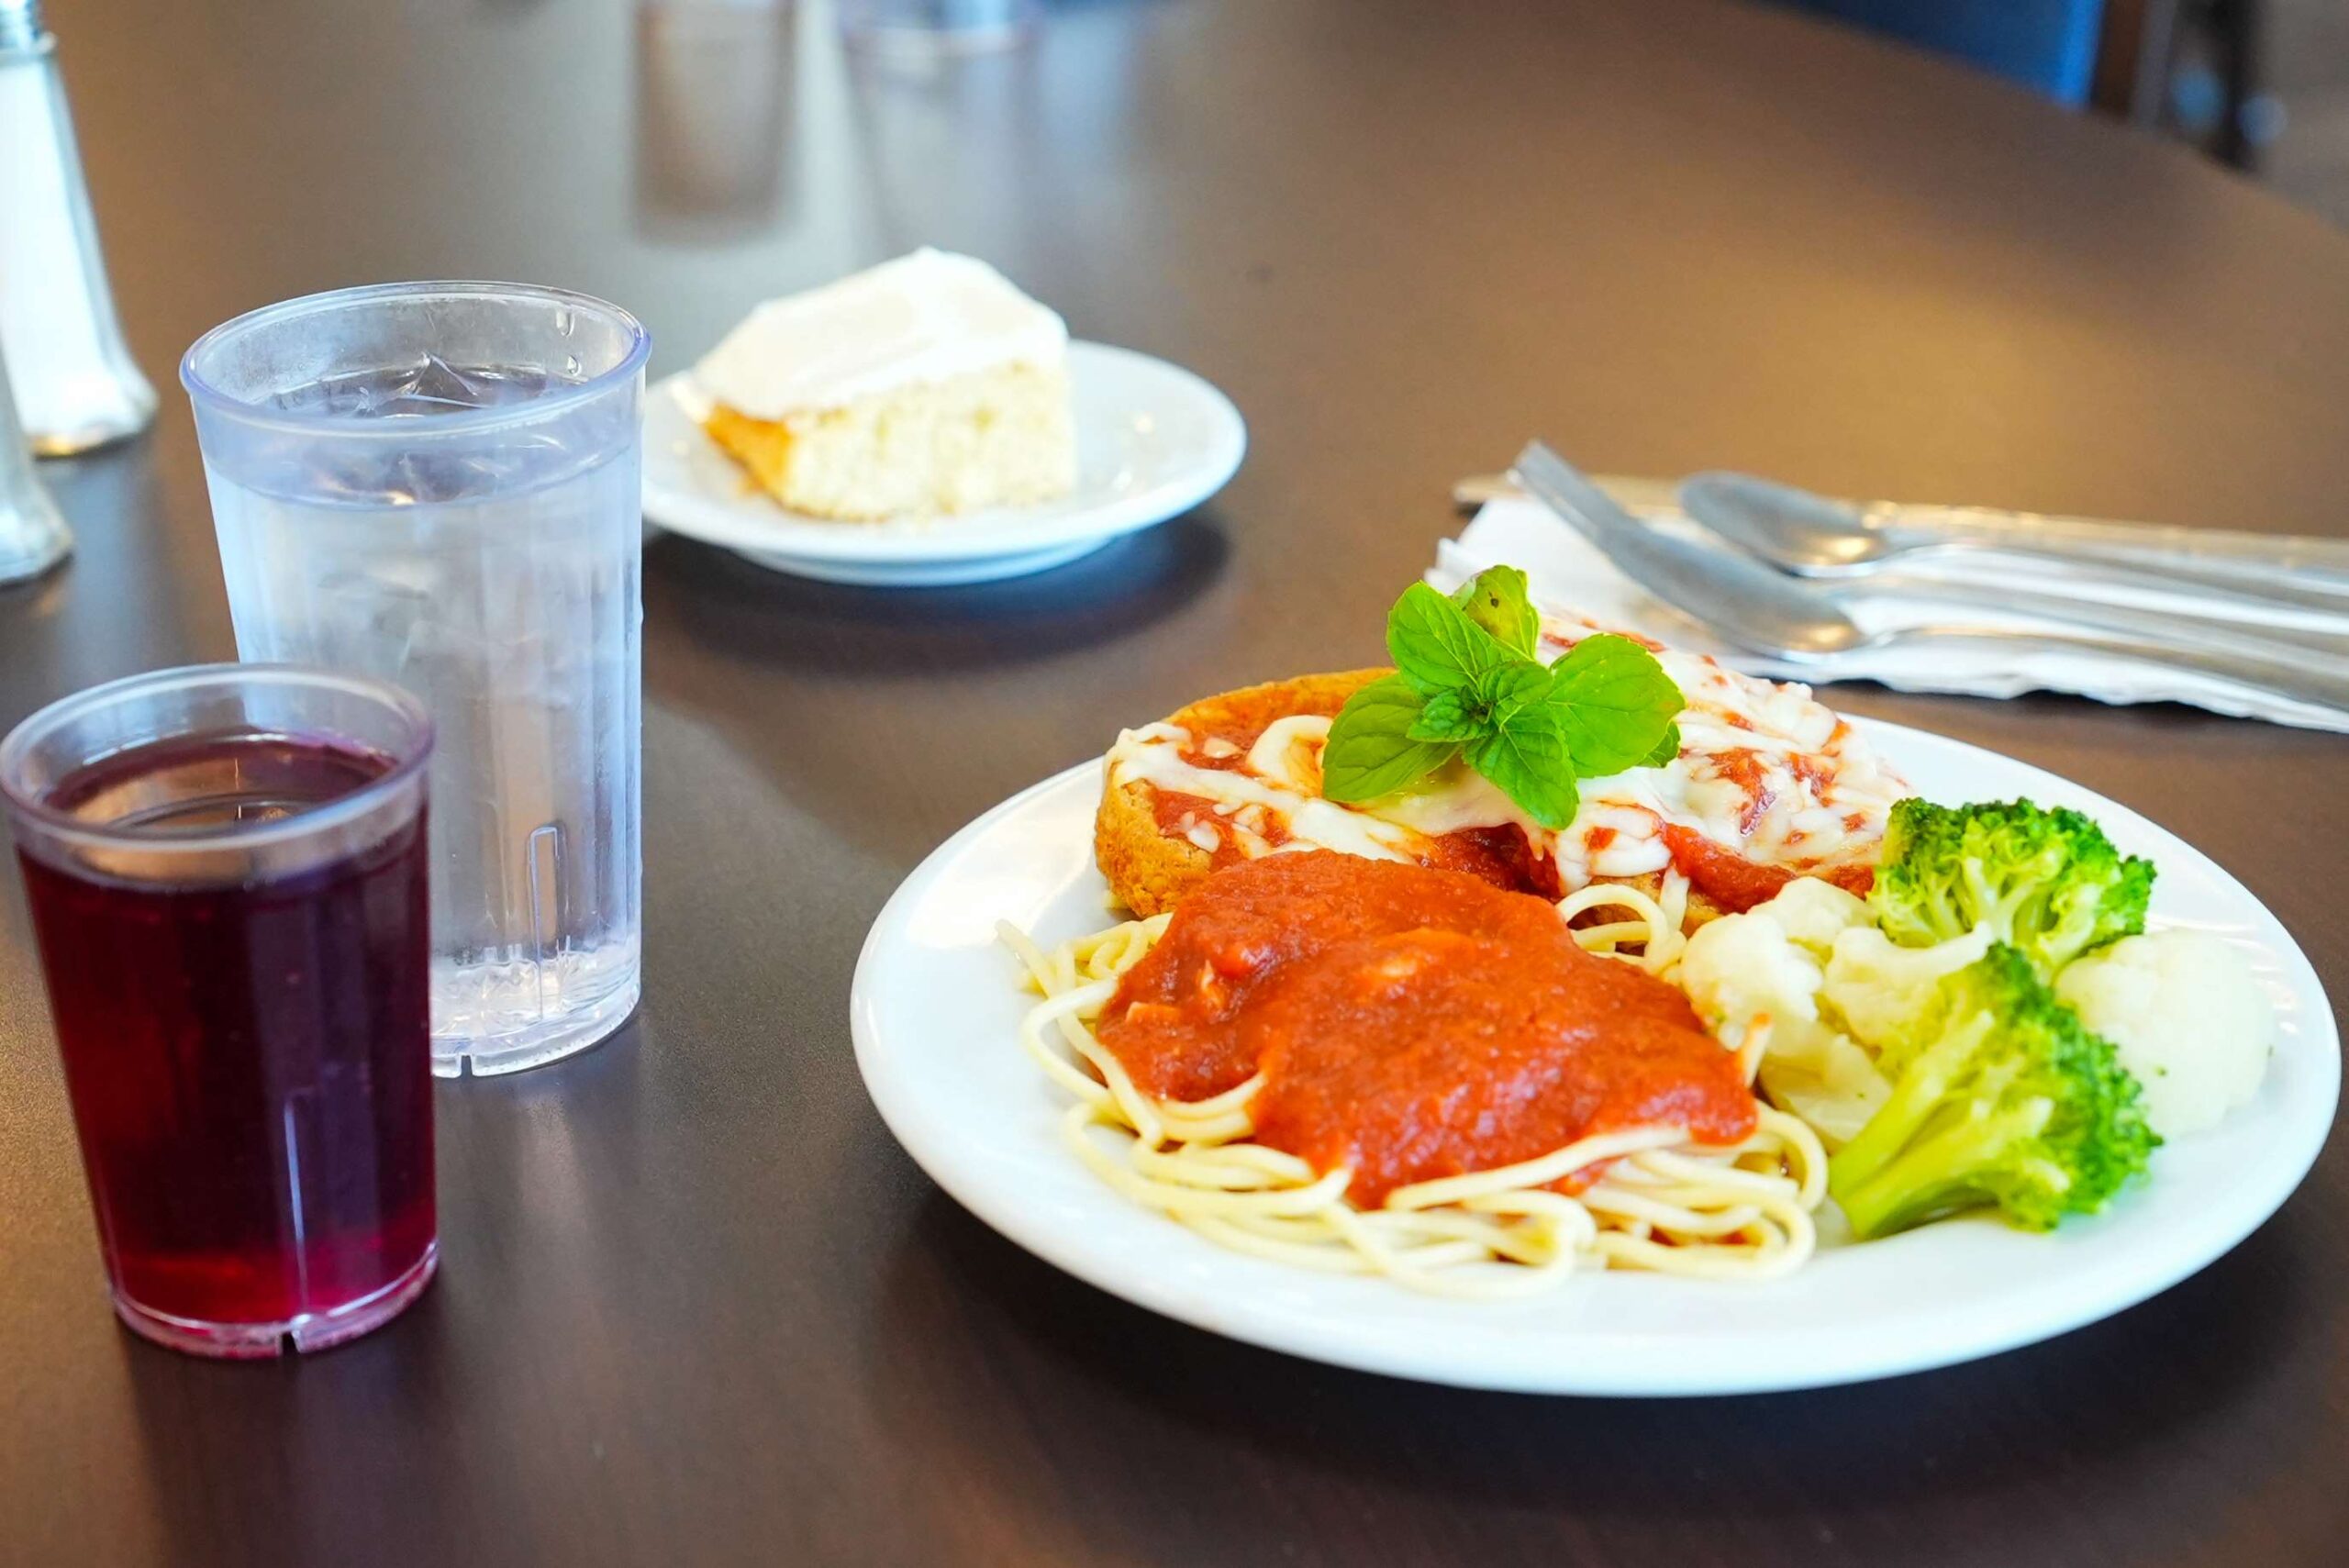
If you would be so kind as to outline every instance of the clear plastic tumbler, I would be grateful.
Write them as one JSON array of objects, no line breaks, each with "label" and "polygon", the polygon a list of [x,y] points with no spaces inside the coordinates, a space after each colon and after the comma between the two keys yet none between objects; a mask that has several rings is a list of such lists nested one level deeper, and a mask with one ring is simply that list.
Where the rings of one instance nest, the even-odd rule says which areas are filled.
[{"label": "clear plastic tumbler", "polygon": [[429,1072],[427,780],[432,728],[413,696],[373,681],[283,667],[214,665],[135,675],[62,700],[28,718],[0,744],[0,788],[28,895],[112,1296],[121,1319],[144,1337],[199,1355],[250,1357],[327,1347],[390,1320],[430,1282],[437,1256],[431,1075]]},{"label": "clear plastic tumbler", "polygon": [[439,734],[431,772],[433,1071],[444,1076],[518,1071],[584,1049],[624,1021],[640,994],[640,408],[648,336],[632,316],[598,300],[551,289],[495,284],[420,283],[345,290],[272,306],[214,328],[189,349],[181,371],[194,405],[240,657],[351,671],[396,682],[423,699]]}]

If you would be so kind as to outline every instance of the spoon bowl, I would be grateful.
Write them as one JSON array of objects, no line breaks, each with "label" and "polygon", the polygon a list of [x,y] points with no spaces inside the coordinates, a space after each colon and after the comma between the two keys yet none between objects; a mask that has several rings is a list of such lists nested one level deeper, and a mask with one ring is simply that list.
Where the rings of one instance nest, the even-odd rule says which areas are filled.
[{"label": "spoon bowl", "polygon": [[[1678,495],[1684,514],[1737,548],[1788,574],[1820,578],[1900,575],[1903,562],[1956,551],[1985,550],[2019,562],[2053,580],[2164,595],[2188,613],[2263,617],[2278,612],[2316,613],[2349,631],[2349,575],[2334,575],[2334,565],[2349,566],[2349,548],[2325,539],[2275,539],[2188,528],[2111,524],[2012,513],[1992,529],[1976,520],[1995,515],[1961,508],[1851,505],[1753,475],[1711,471],[1683,481]],[[2253,549],[2265,542],[2278,551],[2276,560],[2262,560]],[[1902,520],[1921,516],[1941,519],[1932,526]]]},{"label": "spoon bowl", "polygon": [[1836,575],[1865,570],[1916,547],[1874,525],[1861,510],[1796,487],[1736,473],[1710,472],[1691,477],[1680,485],[1679,495],[1685,513],[1727,540],[1785,571],[1805,575]]}]

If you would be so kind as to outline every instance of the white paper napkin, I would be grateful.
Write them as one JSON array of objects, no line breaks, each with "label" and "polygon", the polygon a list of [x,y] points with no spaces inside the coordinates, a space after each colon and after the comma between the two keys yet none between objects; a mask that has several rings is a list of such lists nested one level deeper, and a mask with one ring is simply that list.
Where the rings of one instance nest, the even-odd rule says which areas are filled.
[{"label": "white paper napkin", "polygon": [[[1486,566],[1507,562],[1528,572],[1536,598],[1545,605],[1714,656],[1733,668],[1765,676],[1814,683],[1865,678],[1899,690],[2007,697],[2035,690],[2073,693],[2116,705],[2171,699],[2227,715],[2349,733],[2349,718],[2309,705],[2252,695],[2189,671],[2134,662],[2086,652],[1987,652],[1949,645],[1858,651],[1826,664],[1791,665],[1732,651],[1695,619],[1655,599],[1619,573],[1598,550],[1535,501],[1507,495],[1485,505],[1458,539],[1442,541],[1428,580],[1446,592]],[[1868,632],[1956,619],[2027,628],[2036,624],[2028,617],[1989,614],[1970,606],[1961,613],[1928,599],[1873,598],[1846,606],[1854,620]],[[1653,526],[1727,549],[1687,518],[1652,507],[1636,507]]]}]

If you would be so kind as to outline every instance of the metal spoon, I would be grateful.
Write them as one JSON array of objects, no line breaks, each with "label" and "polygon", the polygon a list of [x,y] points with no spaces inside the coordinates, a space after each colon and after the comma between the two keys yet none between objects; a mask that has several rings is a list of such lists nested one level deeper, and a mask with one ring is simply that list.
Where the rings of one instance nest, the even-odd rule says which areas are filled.
[{"label": "metal spoon", "polygon": [[2009,652],[2084,651],[2166,669],[2192,671],[2248,693],[2304,703],[2349,717],[2349,662],[2249,654],[2089,632],[2036,631],[1958,624],[1902,628],[1867,634],[1826,595],[1748,557],[1709,549],[1644,527],[1542,443],[1536,441],[1521,451],[1512,471],[1519,484],[1599,549],[1626,576],[1747,651],[1793,662],[1820,664],[1822,678],[1834,678],[1831,664],[1838,656],[1861,651],[1924,645]]},{"label": "metal spoon", "polygon": [[[2324,607],[2279,617],[2278,606],[2265,598],[2242,600],[2164,583],[2165,605],[2150,608],[2061,590],[2066,581],[2078,582],[2085,573],[2027,562],[2008,563],[2026,581],[2054,584],[2056,593],[1894,569],[1810,575],[1843,607],[1874,595],[1897,595],[2101,630],[2172,645],[2182,641],[2269,657],[2349,658],[2349,598],[2326,601]],[[1657,481],[1618,478],[1595,482],[1635,517],[1653,509],[1684,514],[1675,485]],[[1505,495],[1524,495],[1507,473],[1466,478],[1454,486],[1454,498],[1476,506]],[[2140,526],[2067,519],[2032,519],[2129,536]],[[2225,536],[2282,547],[2332,543],[2262,536]],[[1948,508],[1894,508],[1887,504],[1865,516],[1946,512]],[[2001,519],[1998,527],[2014,529],[2019,514],[1981,514]]]},{"label": "metal spoon", "polygon": [[[2065,574],[2171,595],[2188,594],[2223,606],[2312,610],[2349,617],[2349,542],[1983,513],[1958,508],[1854,507],[1800,489],[1735,473],[1709,473],[1684,481],[1678,493],[1685,513],[1725,539],[1787,572],[1814,576],[1874,575],[1900,560],[1950,550],[1988,550],[2060,568]],[[1932,527],[1903,519],[1930,517]]]}]

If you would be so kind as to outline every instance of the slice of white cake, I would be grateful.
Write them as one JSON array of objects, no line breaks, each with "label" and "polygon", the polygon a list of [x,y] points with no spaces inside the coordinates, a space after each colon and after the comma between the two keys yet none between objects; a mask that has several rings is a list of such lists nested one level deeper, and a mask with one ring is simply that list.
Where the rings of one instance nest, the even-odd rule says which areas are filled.
[{"label": "slice of white cake", "polygon": [[695,368],[694,382],[709,402],[704,428],[783,505],[795,511],[852,521],[955,512],[1049,500],[1071,490],[1076,473],[1063,322],[981,260],[925,249],[819,288],[760,306]]}]

